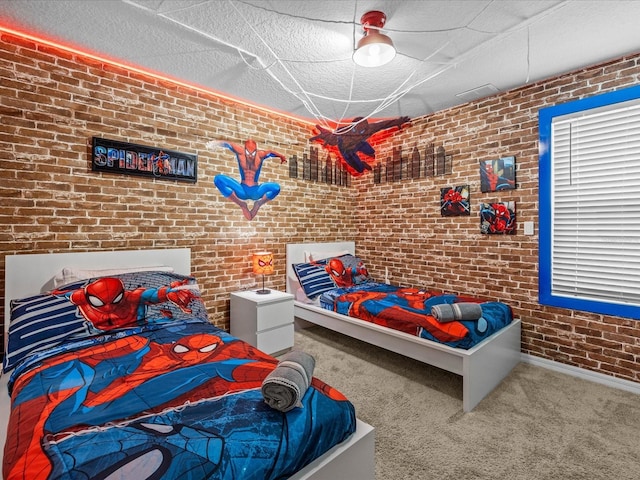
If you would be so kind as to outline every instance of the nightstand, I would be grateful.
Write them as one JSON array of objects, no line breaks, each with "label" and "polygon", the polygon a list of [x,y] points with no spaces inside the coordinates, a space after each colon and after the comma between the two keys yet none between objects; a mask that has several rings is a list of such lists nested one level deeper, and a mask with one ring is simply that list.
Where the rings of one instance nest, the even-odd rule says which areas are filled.
[{"label": "nightstand", "polygon": [[231,293],[230,314],[230,334],[245,341],[268,354],[274,354],[293,347],[294,341],[294,295],[274,290],[270,290],[270,294],[258,294],[254,291],[240,291]]}]

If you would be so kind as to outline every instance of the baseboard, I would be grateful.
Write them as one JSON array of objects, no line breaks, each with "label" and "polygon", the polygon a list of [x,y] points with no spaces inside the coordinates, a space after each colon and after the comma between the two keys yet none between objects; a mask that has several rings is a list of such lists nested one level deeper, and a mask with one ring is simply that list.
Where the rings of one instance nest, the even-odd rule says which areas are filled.
[{"label": "baseboard", "polygon": [[631,392],[636,394],[640,394],[640,383],[614,377],[604,374],[569,365],[538,357],[529,354],[521,353],[521,362],[530,364],[548,369],[611,387]]}]

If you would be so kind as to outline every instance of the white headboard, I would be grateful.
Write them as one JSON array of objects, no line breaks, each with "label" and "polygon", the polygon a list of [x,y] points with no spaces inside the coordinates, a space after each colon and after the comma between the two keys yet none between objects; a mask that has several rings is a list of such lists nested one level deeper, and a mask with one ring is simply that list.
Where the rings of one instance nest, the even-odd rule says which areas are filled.
[{"label": "white headboard", "polygon": [[5,306],[4,329],[6,345],[10,316],[10,300],[18,298],[22,298],[40,293],[40,289],[54,276],[65,267],[72,267],[82,269],[105,269],[134,267],[171,266],[177,274],[189,275],[191,271],[191,253],[188,247],[178,249],[160,249],[86,252],[73,252],[49,254],[36,254],[10,255],[5,257]]},{"label": "white headboard", "polygon": [[303,263],[308,261],[307,256],[308,252],[317,253],[321,252],[334,253],[343,251],[347,251],[355,256],[355,241],[342,241],[340,242],[314,243],[287,244],[286,249],[287,273],[286,291],[295,295],[299,285],[296,275],[291,264],[298,263]]}]

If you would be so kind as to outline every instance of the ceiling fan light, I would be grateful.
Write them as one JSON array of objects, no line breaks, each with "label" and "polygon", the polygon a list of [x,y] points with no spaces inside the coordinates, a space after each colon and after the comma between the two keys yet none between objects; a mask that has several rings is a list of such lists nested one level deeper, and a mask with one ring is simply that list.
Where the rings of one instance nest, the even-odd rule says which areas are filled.
[{"label": "ceiling fan light", "polygon": [[389,37],[375,30],[368,30],[366,35],[358,42],[357,47],[353,54],[353,61],[358,65],[365,67],[376,67],[381,66],[391,61],[396,56],[396,51],[392,41]]}]

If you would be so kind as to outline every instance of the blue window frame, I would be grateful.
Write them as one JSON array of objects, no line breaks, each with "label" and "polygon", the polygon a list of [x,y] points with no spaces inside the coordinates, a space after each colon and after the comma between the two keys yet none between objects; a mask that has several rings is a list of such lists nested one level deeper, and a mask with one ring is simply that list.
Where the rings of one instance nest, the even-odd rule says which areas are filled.
[{"label": "blue window frame", "polygon": [[[597,265],[591,270],[591,264],[600,262],[600,253],[595,253],[595,260],[568,260],[578,262],[576,286],[563,287],[557,277],[564,277],[564,254],[557,251],[564,249],[562,228],[565,212],[586,211],[584,204],[575,209],[560,209],[559,205],[566,201],[561,184],[566,181],[573,190],[574,175],[580,152],[574,155],[574,147],[586,144],[567,124],[590,119],[607,112],[613,112],[628,108],[640,109],[640,85],[539,110],[539,239],[539,300],[540,304],[584,311],[640,319],[640,246],[636,252],[634,247],[640,243],[640,150],[638,146],[625,147],[627,156],[625,165],[632,165],[633,174],[626,175],[624,168],[618,168],[618,175],[634,184],[626,186],[634,197],[629,205],[637,204],[639,208],[627,208],[629,224],[628,229],[623,216],[615,228],[599,237],[607,228],[608,214],[603,212],[601,232],[597,226],[597,214],[590,213],[592,225],[582,238],[582,229],[570,227],[575,257],[579,257],[585,251],[591,249],[590,245],[594,240],[605,254],[617,255],[620,267],[608,265],[611,272],[603,274]],[[609,123],[598,121],[596,138],[605,138],[605,144],[600,147],[602,158],[591,161],[591,171],[587,189],[599,189],[605,192],[611,187],[608,171],[609,154],[618,144],[618,140],[611,140]],[[560,159],[563,155],[568,166],[563,170],[558,170]],[[621,298],[615,298],[616,292],[623,290],[629,292]],[[626,247],[617,249],[618,238],[627,243]],[[640,138],[640,127],[634,123],[635,137]],[[576,202],[591,205],[579,196]],[[564,142],[564,153],[560,153],[560,142]],[[640,115],[633,120],[640,125]],[[564,137],[558,132],[565,127]],[[628,141],[624,133],[621,142]],[[592,292],[589,285],[594,285],[594,290],[601,290]],[[607,244],[614,234],[619,235]],[[592,143],[586,148],[594,148]]]}]

